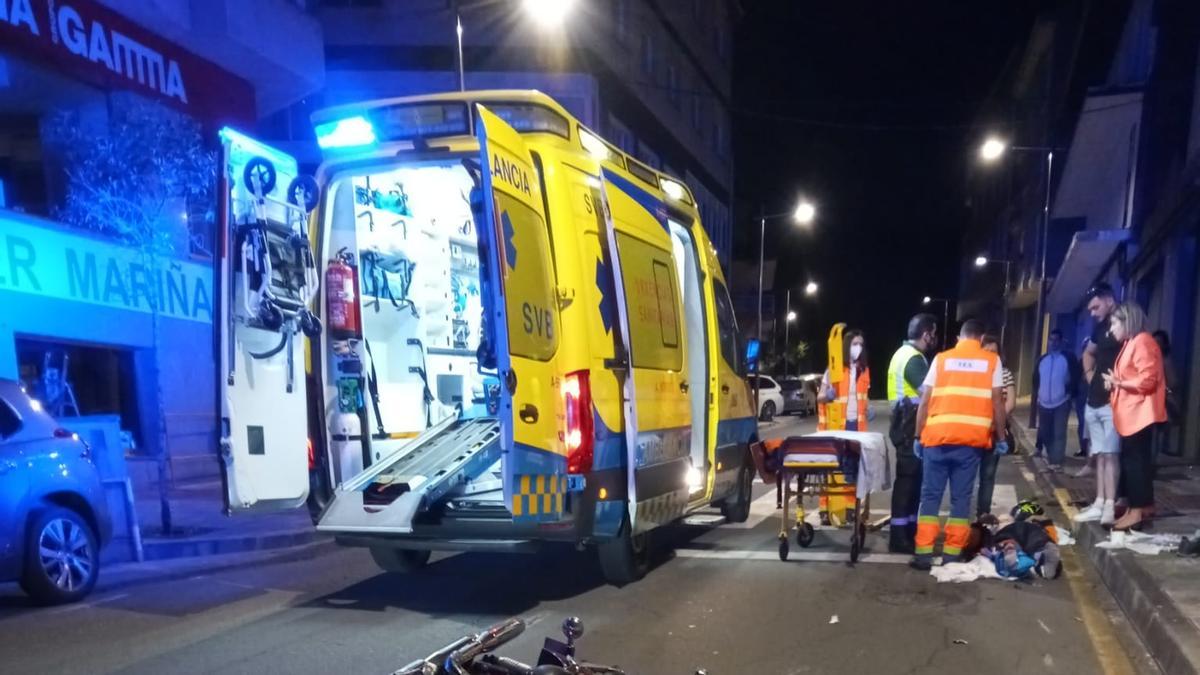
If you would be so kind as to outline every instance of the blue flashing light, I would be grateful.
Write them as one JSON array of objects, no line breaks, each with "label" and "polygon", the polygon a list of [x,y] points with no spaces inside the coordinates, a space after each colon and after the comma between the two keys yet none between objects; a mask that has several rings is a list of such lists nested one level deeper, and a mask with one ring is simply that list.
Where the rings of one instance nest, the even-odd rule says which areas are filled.
[{"label": "blue flashing light", "polygon": [[356,147],[375,144],[377,138],[375,129],[369,120],[362,116],[356,116],[335,121],[320,124],[315,127],[318,145],[323,149]]}]

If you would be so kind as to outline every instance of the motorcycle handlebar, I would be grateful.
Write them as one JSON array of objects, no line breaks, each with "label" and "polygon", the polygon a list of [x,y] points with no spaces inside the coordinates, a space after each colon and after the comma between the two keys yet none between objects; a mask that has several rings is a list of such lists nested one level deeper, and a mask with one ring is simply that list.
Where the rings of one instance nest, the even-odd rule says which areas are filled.
[{"label": "motorcycle handlebar", "polygon": [[464,636],[421,660],[413,662],[398,670],[394,671],[392,675],[437,675],[442,672],[464,675],[468,672],[462,666],[480,655],[494,650],[521,634],[525,628],[524,622],[519,619],[510,619],[494,625],[477,634]]}]

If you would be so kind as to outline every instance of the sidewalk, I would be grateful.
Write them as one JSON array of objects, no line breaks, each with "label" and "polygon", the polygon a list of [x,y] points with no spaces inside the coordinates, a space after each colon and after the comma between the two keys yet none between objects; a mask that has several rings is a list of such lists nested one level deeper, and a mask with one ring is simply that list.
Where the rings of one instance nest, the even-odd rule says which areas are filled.
[{"label": "sidewalk", "polygon": [[[255,514],[225,515],[222,488],[219,478],[206,477],[196,479],[177,481],[168,493],[172,526],[170,533],[163,533],[160,498],[155,485],[136,485],[134,498],[141,534],[144,560],[148,561],[243,552],[299,546],[325,538],[318,534],[305,507]],[[129,537],[119,537],[105,548],[105,557],[112,560],[131,560],[133,547]]]},{"label": "sidewalk", "polygon": [[[1090,560],[1165,674],[1200,674],[1200,559],[1184,559],[1169,551],[1156,555],[1141,555],[1128,550],[1106,550],[1095,545],[1108,539],[1109,533],[1094,522],[1082,524],[1067,523],[1078,541],[1079,553]],[[1038,484],[1069,514],[1092,502],[1095,496],[1094,477],[1074,478],[1073,474],[1083,466],[1084,460],[1073,456],[1079,449],[1076,420],[1072,412],[1068,430],[1067,459],[1064,473],[1050,473],[1044,458],[1032,458],[1036,430],[1028,428],[1029,410],[1027,402],[1014,412],[1013,431],[1028,466],[1035,471]],[[1200,466],[1186,464],[1176,458],[1163,456],[1160,461],[1155,493],[1158,512],[1153,532],[1191,536],[1200,528]]]}]

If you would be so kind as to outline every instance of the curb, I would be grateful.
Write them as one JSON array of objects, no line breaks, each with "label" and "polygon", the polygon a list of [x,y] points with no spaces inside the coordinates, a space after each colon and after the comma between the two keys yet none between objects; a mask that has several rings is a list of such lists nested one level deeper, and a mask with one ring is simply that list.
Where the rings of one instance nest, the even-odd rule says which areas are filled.
[{"label": "curb", "polygon": [[[1071,524],[1078,548],[1090,562],[1163,672],[1182,675],[1200,675],[1200,634],[1144,568],[1137,563],[1132,554],[1126,555],[1100,548],[1096,544],[1107,539],[1106,531],[1096,523]],[[1020,459],[1034,475],[1037,485],[1066,513],[1071,509],[1059,498],[1061,487],[1056,486],[1048,474],[1039,471],[1031,455],[1033,447],[1026,437],[1030,430],[1018,422],[1014,424],[1019,428],[1018,442],[1025,453]]]},{"label": "curb", "polygon": [[168,539],[143,539],[144,561],[174,559],[287,548],[305,545],[328,537],[319,534],[314,528],[303,530],[270,534],[172,540]]}]

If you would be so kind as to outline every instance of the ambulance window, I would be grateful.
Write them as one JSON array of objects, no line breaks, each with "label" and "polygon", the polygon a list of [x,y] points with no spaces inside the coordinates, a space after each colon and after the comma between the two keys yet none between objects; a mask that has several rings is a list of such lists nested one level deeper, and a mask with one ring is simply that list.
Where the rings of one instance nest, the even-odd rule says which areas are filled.
[{"label": "ambulance window", "polygon": [[682,355],[678,314],[680,298],[676,285],[673,263],[670,252],[623,233],[616,233],[622,272],[625,278],[625,290],[629,313],[631,353],[633,367],[660,370],[679,370],[682,366]]},{"label": "ambulance window", "polygon": [[714,278],[713,283],[721,353],[728,365],[736,370],[740,370],[740,350],[738,344],[738,334],[736,320],[726,286]]},{"label": "ambulance window", "polygon": [[509,195],[496,192],[501,256],[504,260],[504,292],[507,299],[507,316],[510,354],[542,361],[548,361],[557,351],[559,328],[554,293],[555,283],[552,268],[546,228],[540,216],[531,208]]}]

